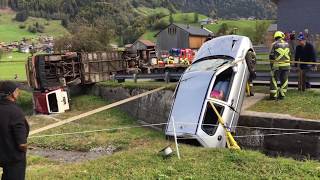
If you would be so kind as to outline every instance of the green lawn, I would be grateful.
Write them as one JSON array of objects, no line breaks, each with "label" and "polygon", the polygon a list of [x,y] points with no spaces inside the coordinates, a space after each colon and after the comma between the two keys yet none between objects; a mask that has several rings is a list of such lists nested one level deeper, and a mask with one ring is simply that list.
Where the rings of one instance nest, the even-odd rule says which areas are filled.
[{"label": "green lawn", "polygon": [[[11,80],[26,81],[26,74],[25,67],[25,63],[28,58],[29,55],[31,55],[27,53],[11,52],[12,53],[8,53],[4,54],[0,60],[0,80]],[[15,78],[15,74],[17,74],[18,75],[18,79],[13,79]],[[1,62],[1,61],[5,61],[6,62]],[[7,61],[11,61],[12,62],[7,62]]]},{"label": "green lawn", "polygon": [[[285,99],[286,100],[276,101],[271,101],[266,98],[265,100],[258,102],[255,106],[250,108],[250,110],[254,111],[263,112],[267,112],[285,114],[289,114],[296,117],[315,119],[320,120],[320,115],[319,111],[320,107],[319,101],[320,103],[320,91],[318,90],[309,90],[305,92],[298,92],[300,91],[293,89],[295,90],[289,90]],[[268,91],[269,87],[265,87],[262,91],[262,89],[259,90],[267,94],[269,93]]]},{"label": "green lawn", "polygon": [[[52,20],[48,21],[42,18],[39,18],[29,17],[27,21],[22,23],[23,22],[18,22],[13,20],[15,17],[15,13],[7,13],[3,14],[3,12],[0,17],[0,42],[6,42],[19,41],[23,39],[24,38],[33,38],[39,35],[48,35],[56,37],[58,37],[68,33],[66,29],[61,25],[61,21],[57,20]],[[40,24],[45,26],[45,32],[43,33],[31,33],[27,30],[29,25],[36,23],[37,22]],[[21,29],[20,30],[19,25],[23,24],[26,25],[26,29]],[[44,25],[48,22],[50,24],[46,25]]]},{"label": "green lawn", "polygon": [[[0,63],[0,80],[13,80],[22,81],[26,81],[27,77],[26,79],[25,63],[21,62],[8,62],[4,63]],[[18,79],[13,79],[15,78],[15,74],[19,75],[18,76]]]},{"label": "green lawn", "polygon": [[[103,156],[95,160],[79,163],[66,164],[52,161],[43,157],[33,156],[28,157],[27,179],[315,179],[320,178],[320,163],[316,161],[297,161],[286,158],[270,158],[260,153],[246,150],[238,151],[232,151],[225,149],[210,149],[198,147],[194,147],[180,144],[181,155],[182,159],[178,160],[175,156],[168,159],[163,159],[157,152],[172,142],[166,141],[164,137],[161,133],[149,129],[141,128],[136,129],[118,130],[113,131],[80,135],[34,139],[29,140],[32,146],[36,146],[54,149],[75,150],[87,151],[95,147],[105,147],[111,145],[117,148],[115,154],[107,156]],[[46,134],[77,131],[129,126],[136,125],[135,119],[116,109],[112,109],[74,122],[48,131],[41,134]],[[86,95],[72,98],[72,112],[67,113],[68,116],[89,110],[107,104],[107,103],[97,97]],[[29,120],[32,128],[37,125],[32,118]],[[25,102],[31,98],[25,93]],[[43,121],[38,120],[37,123],[43,123]]]},{"label": "green lawn", "polygon": [[256,26],[256,22],[266,22],[269,24],[270,24],[274,21],[270,20],[259,20],[255,21],[247,20],[219,20],[217,24],[213,24],[207,25],[205,27],[215,33],[217,33],[219,29],[220,29],[222,24],[226,23],[230,29],[237,28],[238,28],[238,30],[237,34],[242,35],[250,36],[254,31],[254,29]]},{"label": "green lawn", "polygon": [[0,57],[0,62],[3,61],[13,61],[11,62],[18,61],[26,61],[30,55],[29,53],[24,53],[16,52],[17,51],[3,54],[1,58]]}]

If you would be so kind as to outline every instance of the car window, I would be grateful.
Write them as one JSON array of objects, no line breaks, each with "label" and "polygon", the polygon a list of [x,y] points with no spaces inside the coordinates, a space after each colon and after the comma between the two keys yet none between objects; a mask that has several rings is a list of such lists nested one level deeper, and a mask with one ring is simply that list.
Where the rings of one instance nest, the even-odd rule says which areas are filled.
[{"label": "car window", "polygon": [[213,71],[225,64],[229,62],[230,62],[230,60],[224,59],[207,59],[209,60],[204,60],[198,61],[193,64],[188,68],[186,72],[203,71]]}]

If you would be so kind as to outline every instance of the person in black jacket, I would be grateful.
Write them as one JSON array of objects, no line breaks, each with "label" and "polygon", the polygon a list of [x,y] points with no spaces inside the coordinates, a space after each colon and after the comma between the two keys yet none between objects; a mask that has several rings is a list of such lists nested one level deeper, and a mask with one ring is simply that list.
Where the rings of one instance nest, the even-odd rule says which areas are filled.
[{"label": "person in black jacket", "polygon": [[[299,42],[297,47],[296,48],[295,57],[295,61],[310,62],[316,62],[316,53],[315,49],[311,43],[307,42],[304,36],[305,35],[299,35],[298,40]],[[317,67],[316,65],[300,64],[300,66],[299,66],[302,71],[303,76],[305,84],[304,83],[302,89],[308,88],[312,87],[311,86],[308,80],[305,75],[306,71],[311,70],[315,71],[316,69],[317,71]],[[297,67],[297,63],[295,66]]]},{"label": "person in black jacket", "polygon": [[25,179],[26,163],[27,139],[29,132],[29,126],[26,120],[23,112],[15,103],[19,95],[19,90],[16,84],[9,81],[4,82],[0,83],[0,166],[3,169],[2,180],[21,180]]}]

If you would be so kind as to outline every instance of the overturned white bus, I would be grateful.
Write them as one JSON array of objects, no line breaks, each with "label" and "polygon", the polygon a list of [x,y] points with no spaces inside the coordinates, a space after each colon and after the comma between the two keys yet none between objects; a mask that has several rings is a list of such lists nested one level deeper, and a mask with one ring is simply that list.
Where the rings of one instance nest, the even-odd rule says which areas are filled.
[{"label": "overturned white bus", "polygon": [[225,125],[231,132],[235,132],[235,126],[237,125],[246,89],[246,84],[248,80],[250,72],[247,61],[255,61],[255,55],[252,44],[249,38],[241,36],[231,35],[217,38],[207,42],[200,48],[191,66],[185,72],[181,78],[174,94],[174,99],[166,130],[166,135],[170,137],[174,135],[174,125],[177,137],[180,139],[188,139],[196,142],[205,147],[226,147],[226,137],[224,127],[218,121],[217,115],[210,104],[212,102],[220,114],[224,121]]}]

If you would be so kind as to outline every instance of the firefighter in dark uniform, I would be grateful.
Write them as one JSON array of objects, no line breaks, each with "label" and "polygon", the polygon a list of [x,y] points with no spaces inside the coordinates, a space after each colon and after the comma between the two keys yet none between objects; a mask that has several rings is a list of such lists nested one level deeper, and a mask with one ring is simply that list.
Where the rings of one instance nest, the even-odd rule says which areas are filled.
[{"label": "firefighter in dark uniform", "polygon": [[[277,31],[274,35],[275,41],[272,45],[272,47],[269,58],[270,58],[271,71],[270,92],[270,98],[273,100],[282,99],[286,96],[288,85],[288,79],[290,68],[290,56],[291,58],[290,48],[289,44],[285,41],[284,42],[284,37],[285,37],[284,33],[280,31]],[[278,81],[280,81],[280,87],[278,87]]]},{"label": "firefighter in dark uniform", "polygon": [[0,166],[3,170],[2,176],[1,180],[25,180],[26,162],[27,139],[29,132],[29,126],[22,111],[15,103],[19,95],[19,90],[16,84],[9,81],[4,82],[0,83],[0,140]]}]

